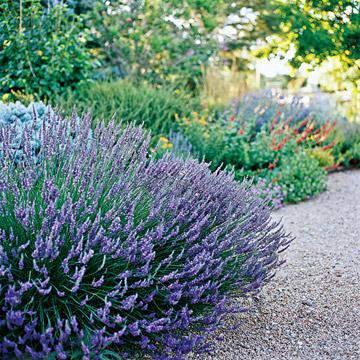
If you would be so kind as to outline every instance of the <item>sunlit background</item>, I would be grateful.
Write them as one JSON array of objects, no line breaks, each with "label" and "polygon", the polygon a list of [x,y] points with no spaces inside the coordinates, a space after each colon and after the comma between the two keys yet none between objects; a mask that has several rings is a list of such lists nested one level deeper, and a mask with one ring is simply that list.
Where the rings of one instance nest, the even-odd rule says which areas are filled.
[{"label": "sunlit background", "polygon": [[[46,87],[46,76],[51,76],[62,87],[76,87],[77,83],[92,79],[130,78],[159,84],[168,83],[179,88],[184,86],[196,93],[200,93],[204,103],[215,105],[225,104],[232,98],[259,88],[278,88],[291,92],[303,94],[305,98],[321,95],[352,121],[359,120],[359,2],[355,0],[328,0],[324,1],[292,0],[251,0],[247,1],[209,0],[112,0],[19,0],[2,2],[2,26],[0,36],[1,94],[4,100],[11,98],[31,96],[49,99],[62,91],[54,86],[51,91],[35,90],[36,84],[30,85],[24,80],[28,77]],[[50,65],[50,71],[43,75],[46,64]],[[45,41],[47,34],[51,34],[51,41]],[[68,39],[69,44],[62,40],[62,36]]]}]

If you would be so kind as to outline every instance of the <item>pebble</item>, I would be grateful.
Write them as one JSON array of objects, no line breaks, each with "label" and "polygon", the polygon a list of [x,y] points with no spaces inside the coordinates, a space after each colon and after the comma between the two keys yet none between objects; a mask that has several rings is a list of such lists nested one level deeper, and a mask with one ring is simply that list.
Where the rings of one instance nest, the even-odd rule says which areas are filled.
[{"label": "pebble", "polygon": [[302,303],[304,305],[312,307],[315,305],[310,301],[308,300],[303,300]]}]

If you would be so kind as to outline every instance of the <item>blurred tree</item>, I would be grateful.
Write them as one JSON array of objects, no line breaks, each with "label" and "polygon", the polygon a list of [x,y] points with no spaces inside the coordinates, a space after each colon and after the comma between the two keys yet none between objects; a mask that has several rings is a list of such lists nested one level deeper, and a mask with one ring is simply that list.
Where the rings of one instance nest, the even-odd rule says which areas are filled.
[{"label": "blurred tree", "polygon": [[[284,43],[291,43],[295,45],[295,52],[292,63],[297,67],[304,63],[319,63],[331,56],[335,56],[339,55],[348,60],[354,62],[359,59],[360,55],[360,3],[356,0],[293,0],[289,1],[281,0],[272,1],[273,13],[273,22],[268,22],[270,29],[277,35],[270,43],[270,50],[276,49],[279,45],[279,38],[282,38]],[[263,15],[264,14],[260,14],[260,19]]]},{"label": "blurred tree", "polygon": [[[271,22],[267,22],[267,17],[265,13],[260,13],[259,17],[268,24],[272,34],[267,40],[266,45],[256,55],[267,56],[272,53],[284,52],[293,48],[293,54],[290,62],[296,70],[303,64],[309,64],[311,68],[321,70],[326,69],[325,76],[320,82],[321,87],[328,91],[339,91],[346,90],[352,98],[349,113],[358,111],[358,107],[360,84],[360,2],[356,0],[275,0],[271,2],[273,9]],[[354,118],[354,113],[349,116]]]},{"label": "blurred tree", "polygon": [[5,0],[0,2],[0,97],[10,100],[14,98],[28,95],[37,98],[48,99],[62,93],[65,88],[74,88],[82,82],[87,80],[92,76],[93,60],[86,47],[86,34],[78,17],[69,11],[65,5],[59,5],[49,8],[44,8],[39,0]]},{"label": "blurred tree", "polygon": [[170,82],[178,86],[184,86],[195,91],[202,79],[201,64],[205,64],[217,48],[215,38],[211,35],[224,18],[226,3],[220,0],[188,0],[180,2],[175,0],[130,1],[112,0],[108,1],[94,1],[90,9],[84,7],[75,6],[76,11],[84,11],[87,24],[92,35],[92,39],[88,45],[92,47],[104,64],[102,77],[122,77],[129,76],[158,84]]},{"label": "blurred tree", "polygon": [[[69,69],[81,69],[75,75],[83,76],[81,63],[88,64],[86,54],[90,53],[101,62],[100,70],[94,75],[98,78],[116,78],[131,77],[156,84],[171,83],[178,87],[184,87],[196,92],[203,80],[203,69],[211,59],[215,58],[236,70],[244,70],[253,59],[249,54],[255,49],[257,57],[269,57],[293,49],[292,65],[297,69],[303,62],[317,66],[327,58],[336,56],[349,69],[358,66],[359,52],[359,3],[355,0],[189,0],[182,1],[172,0],[26,0],[26,4],[43,4],[42,16],[47,20],[61,10],[61,20],[47,21],[31,20],[31,26],[25,25],[28,46],[27,53],[32,55],[44,47],[53,47],[62,39],[69,39],[69,48],[65,42],[57,51],[65,59],[72,59],[73,65]],[[1,22],[0,37],[3,54],[11,54],[24,35],[17,36],[11,26],[19,27],[19,1],[5,1],[10,10]],[[69,65],[61,66],[61,57],[56,58],[57,52],[53,49],[50,56],[38,59],[34,63],[49,60],[64,69]],[[28,6],[24,10],[23,20],[29,21],[39,14],[39,7],[33,12],[33,17],[25,16]],[[83,40],[78,48],[70,44],[75,44],[75,36]],[[14,40],[6,42],[4,47],[5,36],[14,36]],[[24,55],[20,64],[29,63]],[[52,34],[60,31],[56,41]],[[8,57],[9,64],[18,62]],[[28,65],[24,70],[34,73]],[[61,24],[60,28],[55,28],[55,24]],[[73,55],[65,56],[66,51]],[[68,71],[66,76],[75,72]]]}]

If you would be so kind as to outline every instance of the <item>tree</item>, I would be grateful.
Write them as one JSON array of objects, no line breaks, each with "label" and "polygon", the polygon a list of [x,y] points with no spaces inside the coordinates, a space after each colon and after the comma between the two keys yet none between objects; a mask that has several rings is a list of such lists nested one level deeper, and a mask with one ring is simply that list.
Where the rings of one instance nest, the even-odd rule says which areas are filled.
[{"label": "tree", "polygon": [[[270,43],[270,49],[273,50],[279,47],[290,43],[295,45],[295,53],[292,62],[294,66],[298,66],[303,62],[317,65],[329,57],[334,56],[341,56],[345,61],[354,63],[360,56],[360,49],[359,45],[360,41],[360,3],[356,0],[292,0],[290,1],[280,0],[272,2],[274,23],[267,23],[276,36]],[[266,18],[266,13],[259,16]],[[279,42],[280,38],[284,43]]]},{"label": "tree", "polygon": [[172,0],[140,1],[123,1],[115,0],[106,2],[95,1],[91,11],[86,11],[87,25],[91,30],[93,36],[89,46],[93,47],[100,57],[104,67],[102,76],[128,77],[128,76],[158,84],[169,82],[179,87],[184,86],[195,92],[201,81],[201,64],[206,64],[208,60],[216,50],[216,42],[212,35],[217,26],[224,18],[225,5],[224,1],[216,0],[194,0],[180,1]]},{"label": "tree", "polygon": [[86,41],[86,34],[83,30],[82,25],[77,16],[69,11],[65,5],[59,5],[49,8],[44,8],[39,0],[15,1],[7,0],[0,3],[0,94],[8,98],[25,95],[43,99],[48,99],[62,93],[65,88],[74,88],[80,83],[92,76],[93,60],[85,45]]}]

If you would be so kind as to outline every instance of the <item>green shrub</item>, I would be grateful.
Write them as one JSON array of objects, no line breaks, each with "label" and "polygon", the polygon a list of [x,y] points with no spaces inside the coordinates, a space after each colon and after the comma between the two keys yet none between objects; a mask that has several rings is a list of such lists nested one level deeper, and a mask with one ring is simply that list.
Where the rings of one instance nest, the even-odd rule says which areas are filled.
[{"label": "green shrub", "polygon": [[240,181],[243,176],[258,174],[269,168],[285,153],[293,151],[293,143],[289,144],[284,144],[280,150],[274,150],[272,145],[274,136],[268,130],[264,128],[260,131],[256,131],[255,126],[255,122],[250,122],[245,126],[237,122],[204,115],[196,115],[190,120],[185,119],[183,130],[197,153],[207,161],[211,163],[213,170],[222,165],[230,167],[236,171],[236,176]]},{"label": "green shrub", "polygon": [[312,149],[308,149],[307,154],[312,158],[318,161],[319,165],[324,168],[331,167],[335,165],[335,160],[334,156],[331,151],[332,150],[325,150],[322,148],[314,148]]},{"label": "green shrub", "polygon": [[282,157],[281,163],[276,172],[273,173],[274,179],[281,187],[287,202],[296,202],[307,199],[320,193],[326,189],[326,171],[320,167],[319,162],[306,154],[303,150],[299,149],[299,151],[289,156]]},{"label": "green shrub", "polygon": [[146,128],[152,130],[153,135],[160,134],[167,134],[172,130],[176,130],[178,124],[176,120],[180,117],[189,115],[192,107],[197,106],[195,101],[177,91],[167,88],[154,88],[145,84],[136,85],[127,81],[117,81],[113,82],[108,82],[94,83],[89,87],[82,88],[78,95],[68,94],[62,101],[61,107],[68,113],[76,106],[77,111],[82,112],[90,111],[93,117],[97,121],[108,121],[113,118],[118,122],[123,121],[127,123],[142,124]]},{"label": "green shrub", "polygon": [[353,166],[359,167],[360,165],[360,142],[353,144],[350,149],[347,150],[344,156],[344,164],[348,167],[355,167]]},{"label": "green shrub", "polygon": [[225,133],[223,128],[215,122],[212,122],[211,116],[207,116],[207,114],[201,114],[193,113],[190,119],[188,118],[182,119],[181,124],[181,129],[184,134],[192,145],[192,151],[197,153],[199,157],[204,158],[207,162],[211,163],[211,167],[213,170],[220,166],[224,162],[224,157],[228,151],[226,144]]},{"label": "green shrub", "polygon": [[0,96],[5,100],[21,99],[21,97],[30,95],[37,99],[50,99],[63,92],[65,88],[75,88],[80,83],[91,77],[93,66],[90,54],[85,45],[86,34],[83,30],[79,17],[69,11],[65,4],[44,8],[38,0],[30,0],[21,2],[5,0],[1,2],[0,7],[1,18],[0,23]]},{"label": "green shrub", "polygon": [[[183,120],[183,130],[192,145],[193,151],[197,153],[197,157],[210,162],[213,170],[221,166],[233,171],[237,180],[241,181],[247,177],[254,177],[256,182],[263,180],[268,184],[274,184],[281,187],[286,202],[297,202],[317,194],[325,188],[325,171],[320,167],[334,166],[334,158],[332,154],[332,148],[322,143],[318,145],[313,137],[309,135],[309,131],[313,132],[312,127],[305,127],[306,131],[297,130],[299,126],[289,127],[284,124],[274,128],[265,125],[259,130],[256,121],[249,120],[246,124],[237,121],[232,117],[228,119],[196,114],[190,119]],[[332,129],[328,126],[324,131],[327,135]]]},{"label": "green shrub", "polygon": [[339,136],[341,139],[339,146],[339,151],[342,156],[341,159],[342,164],[346,167],[360,166],[360,123],[343,122],[345,123],[339,123],[338,128]]}]

